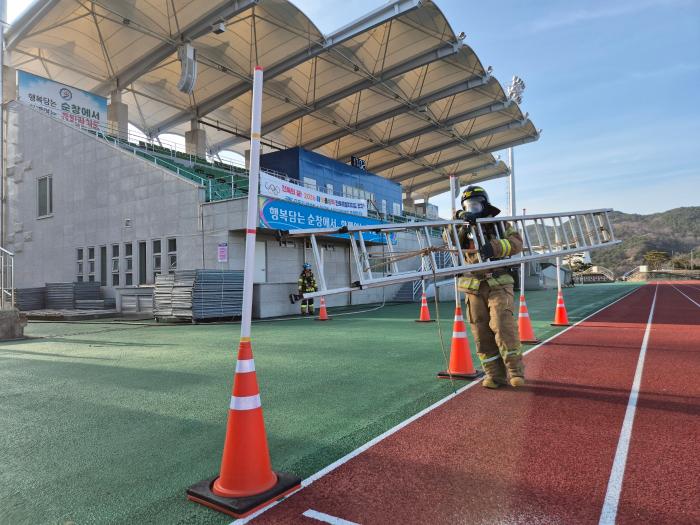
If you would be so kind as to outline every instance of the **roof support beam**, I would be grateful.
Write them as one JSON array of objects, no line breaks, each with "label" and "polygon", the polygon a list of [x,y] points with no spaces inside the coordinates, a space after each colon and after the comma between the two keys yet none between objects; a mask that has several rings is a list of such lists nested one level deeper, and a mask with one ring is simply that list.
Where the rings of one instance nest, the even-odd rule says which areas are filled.
[{"label": "roof support beam", "polygon": [[[452,140],[442,143],[414,152],[409,158],[417,159],[443,150],[449,147],[459,145],[466,141],[472,143],[477,140],[503,132],[514,129],[521,128],[531,122],[526,119],[510,122],[510,123],[489,128],[475,134],[462,137],[460,141]],[[398,158],[375,166],[370,166],[372,172],[381,172],[404,163],[408,160],[402,156]],[[478,149],[474,146],[473,151],[479,153]]]},{"label": "roof support beam", "polygon": [[[394,0],[326,36],[321,43],[309,42],[309,47],[293,56],[266,68],[265,77],[266,81],[307,61],[319,55],[340,44],[393,19],[421,7],[423,0]],[[251,77],[203,101],[193,110],[184,111],[154,126],[153,133],[161,133],[169,128],[196,117],[201,117],[235,99],[251,89],[252,77]]]},{"label": "roof support beam", "polygon": [[210,32],[213,24],[230,19],[258,4],[260,0],[235,0],[230,2],[226,2],[216,8],[209,11],[186,27],[173,39],[163,42],[120,71],[116,73],[113,79],[106,80],[96,87],[95,92],[104,94],[115,89],[123,89],[141,76],[154,68],[177,50],[177,45],[181,42],[192,41]]},{"label": "roof support beam", "polygon": [[[330,142],[337,140],[353,132],[368,128],[378,123],[406,112],[407,110],[405,105],[401,104],[390,110],[368,118],[357,123],[348,130],[344,128],[322,137],[317,138],[302,145],[303,148],[312,150]],[[487,74],[483,76],[476,76],[438,91],[419,98],[410,103],[414,106],[423,106],[441,99],[483,86],[489,83],[494,78]]]},{"label": "roof support beam", "polygon": [[[352,156],[359,157],[363,157],[375,152],[386,148],[395,146],[405,141],[435,130],[434,124],[429,124],[410,132],[394,137],[389,140],[346,155],[338,160],[342,162],[348,162]],[[514,105],[513,101],[509,99],[501,102],[491,103],[476,109],[458,114],[439,122],[440,127],[449,128],[459,123],[470,120],[495,112],[504,110]]]},{"label": "roof support beam", "polygon": [[[308,114],[328,106],[362,90],[367,89],[409,72],[458,53],[464,46],[460,40],[431,50],[423,54],[412,58],[384,71],[377,77],[364,78],[357,82],[319,99],[310,106],[301,107],[268,123],[263,124],[262,129],[263,134],[269,133]],[[217,151],[229,145],[228,139],[213,146],[211,151]]]},{"label": "roof support beam", "polygon": [[[425,181],[412,185],[407,188],[405,188],[407,192],[413,192],[432,185],[438,182],[443,181],[448,182],[448,178],[443,175],[439,175],[426,181]],[[468,170],[468,173],[477,173],[481,171],[498,167],[502,164],[504,169],[498,171],[498,175],[507,174],[509,169],[501,162],[495,162],[480,165]]]},{"label": "roof support beam", "polygon": [[11,51],[22,38],[26,37],[29,33],[36,25],[43,18],[58,4],[60,0],[50,0],[42,2],[34,2],[28,10],[17,20],[8,29],[5,36],[5,45],[6,51]]},{"label": "roof support beam", "polygon": [[527,136],[520,139],[495,145],[478,152],[473,153],[463,156],[442,161],[435,164],[428,168],[422,168],[388,179],[394,182],[400,182],[428,172],[443,168],[484,154],[493,152],[511,147],[515,147],[524,144],[535,141],[539,139],[539,133]]},{"label": "roof support beam", "polygon": [[[445,189],[441,191],[431,187],[432,194],[435,195],[444,191],[448,191],[449,187],[449,180],[444,178],[438,179],[434,179],[428,184],[423,185],[421,188],[408,188],[405,193],[411,198],[418,198],[419,194],[414,197],[415,192],[424,188],[432,186],[441,183],[445,185]],[[472,178],[469,182],[482,182],[491,180],[506,176],[510,172],[505,166],[504,169],[496,172],[485,177]]]}]

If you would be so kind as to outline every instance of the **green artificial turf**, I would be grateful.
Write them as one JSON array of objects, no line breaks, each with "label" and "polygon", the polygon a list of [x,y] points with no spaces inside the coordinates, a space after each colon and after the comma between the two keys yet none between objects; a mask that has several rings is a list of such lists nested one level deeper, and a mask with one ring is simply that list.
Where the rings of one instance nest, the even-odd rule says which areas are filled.
[{"label": "green artificial turf", "polygon": [[[26,331],[30,339],[0,345],[0,523],[72,523],[229,523],[231,519],[185,500],[184,491],[191,484],[218,472],[239,332],[238,324],[187,324],[125,323],[93,321],[65,323],[31,322]],[[306,477],[453,391],[450,381],[436,379],[435,373],[445,368],[436,323],[416,323],[418,304],[405,304],[337,317],[327,324],[304,319],[254,323],[253,346],[273,466]],[[570,320],[576,321],[635,288],[634,284],[586,285],[564,291]],[[536,335],[543,340],[562,329],[551,327],[556,291],[528,292],[528,305]],[[444,301],[440,307],[445,348],[449,352],[454,303]],[[434,303],[429,304],[435,319]]]}]

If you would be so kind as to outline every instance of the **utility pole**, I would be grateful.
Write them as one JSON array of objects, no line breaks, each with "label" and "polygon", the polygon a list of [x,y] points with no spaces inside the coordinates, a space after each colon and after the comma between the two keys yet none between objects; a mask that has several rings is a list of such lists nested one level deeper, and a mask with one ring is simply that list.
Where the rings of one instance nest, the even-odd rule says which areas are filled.
[{"label": "utility pole", "polygon": [[[509,168],[510,172],[509,177],[509,214],[514,217],[517,213],[516,208],[514,169],[514,160],[513,149],[512,147],[508,149],[509,163]],[[522,104],[522,97],[525,87],[526,87],[524,81],[516,75],[514,75],[507,89],[507,97],[518,104]]]}]

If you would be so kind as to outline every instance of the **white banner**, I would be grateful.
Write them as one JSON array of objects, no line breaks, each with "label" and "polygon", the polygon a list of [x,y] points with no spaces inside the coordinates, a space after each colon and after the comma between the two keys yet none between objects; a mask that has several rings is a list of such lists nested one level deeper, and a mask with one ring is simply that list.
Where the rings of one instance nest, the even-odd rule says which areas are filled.
[{"label": "white banner", "polygon": [[360,199],[336,196],[328,194],[315,190],[307,188],[302,185],[286,181],[261,171],[260,176],[260,194],[266,196],[297,203],[341,212],[364,216],[368,216],[368,205],[366,199]]},{"label": "white banner", "polygon": [[106,99],[85,91],[19,70],[18,72],[19,100],[44,111],[53,117],[61,119],[72,124],[97,130],[106,125],[107,121],[107,103]]}]

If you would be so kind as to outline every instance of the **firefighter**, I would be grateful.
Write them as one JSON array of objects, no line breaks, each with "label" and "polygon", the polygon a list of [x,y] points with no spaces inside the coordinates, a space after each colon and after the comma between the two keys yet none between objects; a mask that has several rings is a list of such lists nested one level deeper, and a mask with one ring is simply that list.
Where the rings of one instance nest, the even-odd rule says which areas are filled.
[{"label": "firefighter", "polygon": [[[317,287],[315,279],[311,269],[311,265],[307,263],[304,263],[302,272],[299,277],[298,282],[298,289],[300,297],[305,293],[309,293],[317,291]],[[314,302],[313,298],[309,299],[301,299],[301,315],[314,315]]]},{"label": "firefighter", "polygon": [[[485,374],[482,386],[493,389],[509,384],[516,388],[525,384],[520,342],[518,330],[514,315],[514,279],[509,269],[504,267],[486,271],[477,271],[459,278],[458,290],[466,292],[471,329]],[[478,263],[474,242],[469,236],[470,226],[479,218],[496,217],[501,211],[490,203],[487,192],[480,186],[468,186],[461,197],[462,210],[456,212],[456,217],[468,223],[458,229],[462,248],[470,250],[466,254],[467,263]],[[482,226],[486,242],[478,245],[482,261],[498,259],[520,253],[522,249],[522,238],[510,223],[505,223],[505,232],[499,237],[493,224]]]}]

